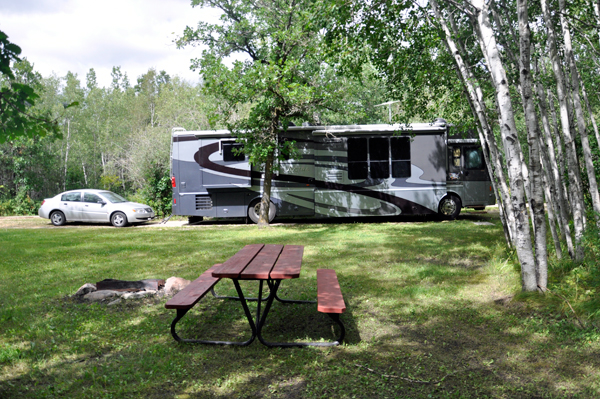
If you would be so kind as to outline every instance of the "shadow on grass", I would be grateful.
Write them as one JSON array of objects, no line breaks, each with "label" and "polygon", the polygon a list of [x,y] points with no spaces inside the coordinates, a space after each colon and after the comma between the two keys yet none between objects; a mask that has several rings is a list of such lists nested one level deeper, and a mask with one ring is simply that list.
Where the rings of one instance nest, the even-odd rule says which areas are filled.
[{"label": "shadow on grass", "polygon": [[[123,319],[113,329],[113,333],[96,334],[86,340],[84,333],[76,338],[82,345],[77,355],[71,356],[64,346],[74,344],[55,339],[66,353],[50,362],[51,354],[56,352],[48,342],[29,350],[23,357],[35,359],[41,366],[15,378],[3,377],[0,390],[4,397],[139,397],[267,397],[399,397],[500,397],[521,398],[544,397],[593,397],[598,390],[599,350],[585,347],[586,333],[557,322],[531,318],[531,313],[516,304],[507,306],[454,299],[437,305],[403,311],[371,312],[362,310],[358,321],[354,315],[359,311],[352,304],[342,318],[350,330],[345,345],[333,348],[269,349],[256,342],[245,348],[178,344],[169,336],[168,327],[174,312],[159,312],[140,317],[146,307],[104,309],[108,320]],[[189,315],[185,328],[203,337],[210,334],[222,339],[224,330],[230,331],[232,338],[249,335],[249,329],[238,302],[206,298],[205,304]],[[327,331],[327,317],[304,305],[281,305],[274,308],[278,312],[269,316],[268,332],[286,340],[321,339]],[[112,334],[129,337],[129,342],[119,342]],[[65,306],[73,312],[82,311],[76,307]],[[85,322],[72,328],[82,329]]]},{"label": "shadow on grass", "polygon": [[[494,397],[503,398],[560,397],[598,397],[600,393],[599,336],[592,331],[576,329],[568,320],[550,319],[506,298],[511,292],[495,292],[488,265],[503,240],[500,226],[475,226],[466,218],[453,223],[307,224],[248,232],[245,227],[225,226],[197,229],[160,231],[104,229],[62,229],[51,234],[11,232],[7,261],[0,265],[5,278],[2,288],[13,287],[11,293],[0,297],[0,397],[40,398],[45,397],[241,398],[392,397]],[[301,278],[283,284],[279,292],[284,298],[309,299],[316,298],[316,268],[335,268],[348,307],[341,317],[348,330],[345,344],[335,348],[269,349],[256,342],[247,347],[231,347],[177,344],[168,331],[175,312],[164,308],[165,299],[130,302],[112,307],[74,303],[58,299],[85,282],[111,278],[135,279],[150,277],[168,277],[174,270],[184,278],[195,278],[213,264],[228,258],[244,245],[257,242],[306,245]],[[206,297],[181,321],[181,335],[220,339],[246,339],[251,332],[239,303]],[[285,305],[274,303],[264,333],[269,340],[318,340],[332,338],[330,318],[316,311],[316,305]],[[231,283],[218,285],[221,295],[235,294]],[[256,288],[248,282],[243,291],[256,295]],[[500,306],[493,300],[504,297]]]}]

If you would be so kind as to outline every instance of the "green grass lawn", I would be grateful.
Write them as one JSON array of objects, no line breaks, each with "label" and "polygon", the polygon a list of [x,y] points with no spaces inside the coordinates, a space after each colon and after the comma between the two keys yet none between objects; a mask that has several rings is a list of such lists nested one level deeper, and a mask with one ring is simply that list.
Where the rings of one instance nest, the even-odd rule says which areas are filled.
[{"label": "green grass lawn", "polygon": [[[48,221],[31,220],[15,228],[0,227],[0,398],[226,398],[393,398],[464,397],[469,398],[600,397],[600,335],[596,329],[578,329],[570,318],[556,316],[524,298],[510,300],[520,290],[518,266],[506,251],[500,222],[492,215],[467,214],[455,222],[415,221],[411,222],[278,225],[264,230],[251,225],[209,225],[169,228],[47,227]],[[316,268],[335,268],[348,309],[341,317],[347,329],[345,345],[331,348],[269,349],[256,341],[247,348],[177,344],[168,331],[175,312],[164,308],[165,298],[128,301],[117,305],[79,303],[69,298],[82,284],[109,278],[131,280],[177,276],[192,280],[212,265],[227,259],[248,243],[299,244],[305,246],[301,278],[283,282],[279,295],[297,299],[316,299]],[[240,303],[206,297],[180,323],[181,336],[215,339],[245,340],[251,334]],[[316,305],[285,305],[275,302],[263,334],[272,341],[328,340],[334,337],[328,316],[316,312]],[[223,280],[217,287],[219,294],[234,294],[232,282]],[[493,226],[473,224],[479,219],[493,221]],[[244,290],[257,291],[249,281]]]}]

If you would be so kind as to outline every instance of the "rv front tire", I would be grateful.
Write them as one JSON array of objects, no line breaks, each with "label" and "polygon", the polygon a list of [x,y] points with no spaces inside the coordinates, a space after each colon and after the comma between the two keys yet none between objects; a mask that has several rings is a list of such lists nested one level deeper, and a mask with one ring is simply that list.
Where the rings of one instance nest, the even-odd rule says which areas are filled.
[{"label": "rv front tire", "polygon": [[460,198],[454,195],[448,195],[441,200],[439,206],[439,214],[445,219],[449,220],[453,220],[457,218],[460,213],[462,205]]},{"label": "rv front tire", "polygon": [[[259,220],[260,209],[261,199],[256,199],[250,203],[248,210],[248,216],[253,223],[257,224]],[[270,224],[275,217],[276,211],[275,205],[270,201],[269,213],[268,214],[269,222]]]}]

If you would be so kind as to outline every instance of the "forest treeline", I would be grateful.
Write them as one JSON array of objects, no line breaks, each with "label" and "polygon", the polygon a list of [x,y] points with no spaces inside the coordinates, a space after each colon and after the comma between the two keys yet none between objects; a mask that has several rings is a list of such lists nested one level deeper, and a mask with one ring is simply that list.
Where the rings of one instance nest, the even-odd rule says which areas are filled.
[{"label": "forest treeline", "polygon": [[[174,126],[190,129],[208,129],[207,108],[212,104],[202,93],[200,87],[151,69],[133,84],[129,82],[127,75],[117,67],[113,68],[111,87],[98,87],[94,70],[90,70],[83,80],[69,71],[65,77],[52,76],[42,77],[26,59],[14,64],[16,79],[35,88],[41,97],[34,107],[50,111],[60,125],[60,134],[30,137],[22,136],[0,144],[0,196],[4,209],[0,209],[0,213],[26,213],[36,206],[33,202],[69,189],[80,188],[102,188],[150,200],[164,212],[164,205],[160,204],[161,197],[170,196],[168,183],[170,130]],[[64,109],[64,104],[76,102],[77,106]]]},{"label": "forest treeline", "polygon": [[[83,79],[70,72],[63,76],[41,76],[27,59],[14,63],[16,80],[33,86],[40,96],[35,106],[38,110],[50,111],[53,118],[59,119],[60,133],[33,137],[21,136],[0,144],[0,215],[36,214],[40,200],[69,189],[86,188],[107,189],[152,205],[160,215],[169,215],[171,202],[170,169],[170,141],[172,129],[200,130],[223,128],[216,118],[222,106],[219,100],[205,93],[199,79],[196,83],[183,80],[164,71],[149,70],[132,83],[126,72],[119,67],[113,67],[111,86],[99,87],[95,72],[92,68]],[[324,113],[321,117],[325,123],[366,123],[381,122],[382,109],[373,107],[385,97],[384,88],[371,70],[362,74],[360,86],[356,79],[345,79],[345,98],[352,99],[351,107],[345,106],[345,113],[335,112]],[[239,115],[248,111],[246,106],[236,111]],[[65,109],[65,105],[76,102],[76,106]]]}]

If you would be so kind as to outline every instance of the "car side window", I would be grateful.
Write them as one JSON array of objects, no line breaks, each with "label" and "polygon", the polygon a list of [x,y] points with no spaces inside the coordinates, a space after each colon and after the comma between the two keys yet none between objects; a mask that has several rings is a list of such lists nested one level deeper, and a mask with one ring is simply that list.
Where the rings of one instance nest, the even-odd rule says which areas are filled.
[{"label": "car side window", "polygon": [[90,193],[84,193],[84,202],[94,203],[98,203],[102,201],[102,199],[97,195]]},{"label": "car side window", "polygon": [[61,201],[81,202],[81,193],[79,192],[72,192],[70,193],[66,193],[61,196]]}]

